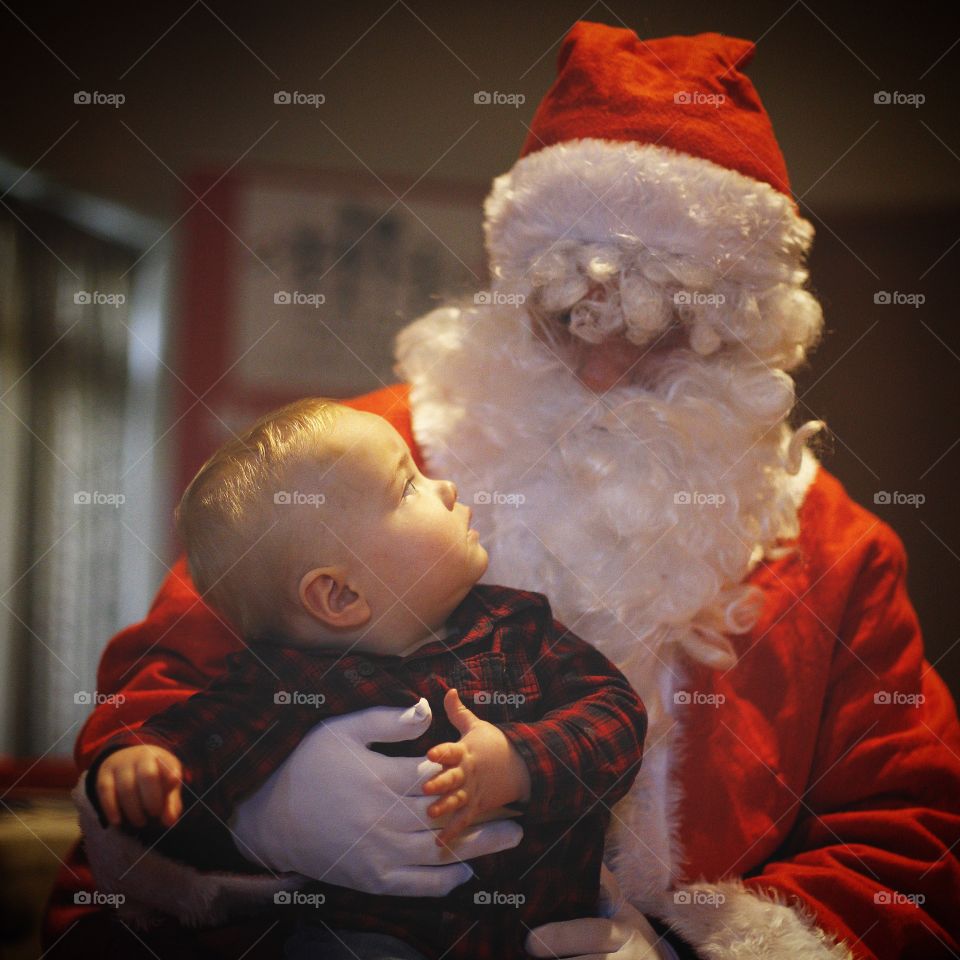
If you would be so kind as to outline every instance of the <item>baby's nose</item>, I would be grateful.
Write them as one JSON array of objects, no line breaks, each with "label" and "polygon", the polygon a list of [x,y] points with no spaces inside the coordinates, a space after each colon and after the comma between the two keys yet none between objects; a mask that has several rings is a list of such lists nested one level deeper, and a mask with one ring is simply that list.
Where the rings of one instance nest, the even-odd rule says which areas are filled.
[{"label": "baby's nose", "polygon": [[452,481],[447,480],[443,482],[443,486],[445,503],[449,509],[453,509],[453,507],[457,501],[458,495],[456,484]]}]

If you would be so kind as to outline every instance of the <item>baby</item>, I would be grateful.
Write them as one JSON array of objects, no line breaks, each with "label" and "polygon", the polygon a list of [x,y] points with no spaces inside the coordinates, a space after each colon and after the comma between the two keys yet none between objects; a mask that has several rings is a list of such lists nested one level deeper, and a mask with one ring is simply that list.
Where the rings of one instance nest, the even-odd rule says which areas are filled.
[{"label": "baby", "polygon": [[418,741],[379,745],[380,752],[427,757],[436,764],[421,790],[431,801],[424,812],[438,827],[437,841],[456,853],[457,839],[470,825],[509,804],[520,812],[524,835],[517,848],[471,860],[475,878],[442,898],[375,896],[324,883],[318,875],[296,935],[287,944],[288,957],[328,956],[345,943],[354,957],[521,958],[527,930],[544,923],[596,914],[604,834],[613,804],[627,792],[639,769],[647,720],[643,705],[622,674],[603,656],[556,621],[543,595],[479,583],[489,560],[453,483],[422,476],[401,436],[385,419],[315,397],[272,412],[215,453],[189,485],[176,512],[191,575],[200,594],[241,632],[247,649],[228,658],[227,670],[203,691],[109,741],[89,769],[87,790],[102,819],[142,830],[151,820],[171,829],[210,814],[226,823],[238,802],[261,786],[316,722],[373,705],[414,706],[434,714],[432,725]]}]

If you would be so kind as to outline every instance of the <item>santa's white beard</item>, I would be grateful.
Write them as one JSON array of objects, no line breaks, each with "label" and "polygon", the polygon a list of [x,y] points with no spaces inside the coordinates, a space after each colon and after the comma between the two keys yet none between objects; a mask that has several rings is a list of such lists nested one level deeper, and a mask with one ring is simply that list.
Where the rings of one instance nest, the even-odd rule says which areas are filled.
[{"label": "santa's white beard", "polygon": [[613,834],[620,852],[618,876],[632,899],[641,904],[669,885],[680,851],[674,834],[676,790],[669,782],[670,748],[676,733],[671,693],[682,685],[683,654],[717,668],[731,668],[736,658],[727,635],[748,631],[759,615],[762,594],[741,582],[758,560],[797,533],[797,471],[807,430],[797,436],[784,422],[795,400],[789,375],[732,352],[702,357],[685,348],[641,360],[641,382],[619,386],[600,397],[581,385],[555,353],[531,335],[512,305],[438,309],[405,328],[398,341],[398,371],[410,384],[414,435],[426,458],[428,474],[455,480],[462,500],[474,508],[474,524],[491,557],[485,581],[545,593],[558,619],[614,661],[645,700],[649,721],[647,748],[639,782],[615,814]]},{"label": "santa's white beard", "polygon": [[[485,580],[546,593],[558,617],[577,633],[589,619],[591,640],[623,669],[643,645],[679,644],[694,658],[715,666],[731,666],[734,654],[724,634],[745,632],[756,619],[760,597],[741,583],[753,564],[779,540],[796,536],[797,508],[787,463],[791,430],[783,423],[794,402],[793,381],[784,372],[731,356],[702,357],[685,348],[647,357],[637,365],[643,382],[619,386],[600,397],[581,385],[555,353],[525,330],[511,307],[437,310],[408,327],[398,340],[399,372],[410,382],[414,432],[432,475],[456,480],[461,499],[474,507],[475,524],[491,557]],[[625,646],[613,644],[600,624],[620,624]]]}]

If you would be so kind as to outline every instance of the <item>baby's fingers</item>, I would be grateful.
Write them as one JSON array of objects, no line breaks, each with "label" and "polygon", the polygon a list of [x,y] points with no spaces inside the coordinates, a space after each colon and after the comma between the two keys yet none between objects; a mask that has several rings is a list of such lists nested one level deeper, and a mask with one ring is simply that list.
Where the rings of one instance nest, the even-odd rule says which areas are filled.
[{"label": "baby's fingers", "polygon": [[121,819],[114,777],[112,773],[103,773],[101,768],[97,783],[97,792],[104,815],[109,823],[114,826],[119,826]]},{"label": "baby's fingers", "polygon": [[438,800],[427,808],[427,812],[429,816],[436,818],[452,812],[462,807],[466,804],[468,799],[466,791],[461,789]]},{"label": "baby's fingers", "polygon": [[136,778],[136,773],[134,767],[128,766],[117,771],[116,778],[117,793],[119,805],[126,820],[138,828],[145,826],[146,820],[142,805],[142,801]]},{"label": "baby's fingers", "polygon": [[165,807],[165,794],[160,771],[155,757],[147,757],[138,763],[137,778],[142,806],[145,813],[150,816],[159,818]]},{"label": "baby's fingers", "polygon": [[170,753],[166,753],[157,756],[157,761],[161,777],[167,787],[171,787],[180,784],[182,777],[182,767],[177,757]]},{"label": "baby's fingers", "polygon": [[457,814],[437,836],[436,841],[439,846],[443,846],[448,845],[459,837],[473,822],[473,811],[468,807]]},{"label": "baby's fingers", "polygon": [[181,794],[179,784],[170,789],[166,796],[166,800],[161,819],[162,823],[166,826],[172,826],[180,816],[183,810]]},{"label": "baby's fingers", "polygon": [[462,745],[457,742],[446,742],[438,745],[430,749],[426,754],[429,760],[447,766],[452,766],[461,762],[464,755],[464,751]]},{"label": "baby's fingers", "polygon": [[448,793],[463,786],[466,779],[463,769],[458,766],[441,772],[425,783],[423,788],[424,794],[435,794]]},{"label": "baby's fingers", "polygon": [[183,809],[181,793],[182,769],[176,757],[171,755],[167,757],[158,757],[160,776],[165,798],[161,819],[165,826],[172,826],[180,816]]}]

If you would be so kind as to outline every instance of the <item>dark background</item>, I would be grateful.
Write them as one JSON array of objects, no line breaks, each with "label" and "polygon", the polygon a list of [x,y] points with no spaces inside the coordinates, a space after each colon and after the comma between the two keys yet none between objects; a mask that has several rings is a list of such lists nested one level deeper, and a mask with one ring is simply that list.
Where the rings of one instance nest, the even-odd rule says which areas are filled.
[{"label": "dark background", "polygon": [[[821,456],[854,496],[892,524],[909,548],[910,586],[927,636],[928,656],[960,692],[960,629],[955,598],[960,570],[960,528],[956,506],[960,435],[956,418],[960,356],[953,280],[960,265],[960,135],[956,126],[960,30],[948,5],[921,4],[899,7],[813,3],[596,3],[461,4],[416,2],[327,4],[193,2],[154,4],[105,3],[37,5],[14,0],[0,9],[0,98],[3,110],[0,156],[76,189],[113,200],[173,228],[186,203],[178,177],[201,167],[258,164],[350,172],[358,178],[429,176],[481,187],[513,165],[537,102],[550,84],[560,38],[577,18],[635,28],[642,37],[716,31],[758,40],[757,55],[749,71],[773,120],[801,209],[817,228],[811,276],[828,318],[825,339],[800,378],[800,416],[825,418],[833,431]],[[272,100],[278,89],[323,92],[327,101],[319,111],[279,109]],[[475,108],[472,94],[480,89],[525,94],[521,108]],[[122,108],[75,106],[76,90],[124,93]],[[924,94],[923,106],[874,104],[877,91]],[[923,294],[922,307],[875,304],[879,291]],[[922,506],[873,504],[880,491],[924,495]]]}]

